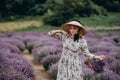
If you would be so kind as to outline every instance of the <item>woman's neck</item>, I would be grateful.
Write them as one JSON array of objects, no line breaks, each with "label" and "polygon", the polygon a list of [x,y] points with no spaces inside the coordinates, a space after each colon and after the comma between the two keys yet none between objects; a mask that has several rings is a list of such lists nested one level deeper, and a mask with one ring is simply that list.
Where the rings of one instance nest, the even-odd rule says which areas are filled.
[{"label": "woman's neck", "polygon": [[74,38],[74,34],[71,34],[70,37],[73,38]]}]

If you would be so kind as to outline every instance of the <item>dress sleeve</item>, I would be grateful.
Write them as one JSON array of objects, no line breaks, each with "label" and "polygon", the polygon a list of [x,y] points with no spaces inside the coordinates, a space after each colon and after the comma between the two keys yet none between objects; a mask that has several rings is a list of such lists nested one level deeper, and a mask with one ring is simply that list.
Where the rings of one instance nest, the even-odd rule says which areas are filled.
[{"label": "dress sleeve", "polygon": [[88,49],[87,42],[85,39],[82,39],[80,45],[82,46],[80,48],[82,52],[85,56],[89,58],[93,58],[94,55],[95,57],[95,55],[90,53]]},{"label": "dress sleeve", "polygon": [[64,34],[57,32],[53,35],[52,31],[55,31],[53,30],[51,31],[49,31],[48,34],[49,35],[59,40],[64,40],[65,36]]}]

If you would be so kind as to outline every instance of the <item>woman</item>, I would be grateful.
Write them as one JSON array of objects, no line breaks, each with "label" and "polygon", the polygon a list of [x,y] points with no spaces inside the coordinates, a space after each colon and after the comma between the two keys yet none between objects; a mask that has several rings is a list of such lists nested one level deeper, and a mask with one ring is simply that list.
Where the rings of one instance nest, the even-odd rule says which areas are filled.
[{"label": "woman", "polygon": [[77,21],[72,21],[67,23],[66,23],[61,26],[62,30],[53,30],[48,33],[50,35],[56,38],[61,40],[63,44],[63,51],[61,57],[59,61],[58,69],[57,80],[83,80],[82,66],[80,57],[79,56],[80,54],[84,54],[87,57],[91,59],[97,59],[104,60],[105,58],[105,56],[104,55],[98,56],[95,55],[90,53],[87,47],[87,43],[85,39],[83,38],[86,33],[86,31],[84,27]]}]

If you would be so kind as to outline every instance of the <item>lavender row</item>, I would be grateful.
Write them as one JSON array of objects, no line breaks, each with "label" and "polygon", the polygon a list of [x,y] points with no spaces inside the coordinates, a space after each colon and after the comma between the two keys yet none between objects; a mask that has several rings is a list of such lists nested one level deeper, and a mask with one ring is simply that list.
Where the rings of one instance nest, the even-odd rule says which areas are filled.
[{"label": "lavender row", "polygon": [[15,38],[14,37],[9,35],[10,34],[3,34],[1,35],[0,33],[0,80],[34,80],[34,73],[32,65],[23,58],[21,54],[22,54],[22,50],[23,52],[25,48],[25,45],[23,41],[19,39]]},{"label": "lavender row", "polygon": [[34,80],[33,68],[32,67],[22,56],[23,55],[13,53],[9,50],[11,49],[7,49],[3,48],[4,49],[0,49],[0,80]]},{"label": "lavender row", "polygon": [[[93,32],[89,32],[85,37],[88,43],[88,45],[90,52],[94,54],[99,55],[103,54],[104,55],[108,58],[106,62],[105,71],[104,73],[95,74],[94,72],[87,68],[84,64],[85,57],[81,57],[83,58],[82,60],[84,69],[83,69],[85,73],[84,76],[84,80],[90,79],[93,80],[103,79],[102,78],[105,80],[109,79],[110,80],[119,80],[120,78],[120,61],[119,63],[120,57],[119,58],[120,50],[120,35],[116,34],[111,34],[99,35]],[[45,34],[38,34],[41,36],[35,35],[33,36],[36,37],[34,41],[32,37],[27,43],[27,46],[32,48],[29,49],[34,56],[35,61],[39,63],[43,64],[44,67],[53,78],[56,78],[57,73],[57,69],[58,63],[57,63],[59,60],[61,55],[62,49],[62,43],[60,41],[53,38],[47,35],[47,33],[43,33]],[[31,34],[29,37],[32,36]],[[90,77],[93,76],[95,77]]]},{"label": "lavender row", "polygon": [[[119,54],[120,50],[120,35],[116,34],[111,34],[99,35],[95,33],[91,32],[89,32],[87,36],[86,34],[86,37],[85,37],[88,43],[88,45],[90,52],[94,54],[99,55],[103,54],[103,55],[107,56],[108,60],[106,61],[105,72],[97,74],[96,74],[92,71],[87,68],[84,64],[85,63],[83,63],[84,69],[83,69],[85,73],[84,76],[84,80],[86,80],[90,78],[92,80],[96,80],[104,78],[104,80],[108,80],[106,79],[113,80],[119,80],[120,78],[120,65],[117,64],[120,64],[119,60],[120,60]],[[42,63],[44,67],[53,78],[56,78],[57,73],[57,69],[58,63],[57,63],[59,60],[61,55],[62,49],[62,43],[60,41],[50,37],[51,36],[45,35],[40,37],[42,38],[37,40],[39,41],[37,41],[33,42],[33,45],[32,54],[34,54],[35,59],[38,63]],[[84,62],[85,59],[81,59],[84,60],[81,62]],[[89,77],[92,76],[94,75],[94,77]],[[82,58],[84,58],[83,56]],[[92,72],[93,74],[91,74]]]},{"label": "lavender row", "polygon": [[[119,80],[120,78],[120,61],[119,63],[120,57],[119,58],[120,50],[120,35],[116,34],[111,34],[99,35],[93,32],[89,32],[85,37],[88,43],[88,47],[91,53],[99,55],[104,54],[108,58],[106,62],[105,71],[104,73],[96,74],[85,66],[84,63],[85,58],[84,56],[82,57],[84,69],[83,69],[85,73],[84,76],[84,80],[88,80],[89,79],[94,80],[98,80],[103,78],[105,80],[109,79],[110,80]],[[10,33],[3,35],[3,33],[0,37],[7,37],[5,36],[16,39],[24,43],[25,47],[25,48],[29,49],[29,50],[34,56],[35,61],[39,63],[43,64],[44,67],[53,78],[56,78],[57,72],[58,61],[59,61],[61,55],[62,49],[62,44],[59,40],[55,39],[50,36],[47,35],[47,33],[35,33],[27,32],[24,32],[20,33]],[[94,74],[94,78],[93,76]]]}]

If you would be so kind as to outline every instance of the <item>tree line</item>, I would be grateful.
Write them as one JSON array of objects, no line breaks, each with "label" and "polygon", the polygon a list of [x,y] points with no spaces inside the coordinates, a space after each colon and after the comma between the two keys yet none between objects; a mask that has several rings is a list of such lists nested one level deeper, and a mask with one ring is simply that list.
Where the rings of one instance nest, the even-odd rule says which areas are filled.
[{"label": "tree line", "polygon": [[37,15],[43,16],[43,18],[44,22],[53,25],[59,25],[65,22],[67,21],[65,20],[69,20],[71,19],[79,16],[82,17],[88,17],[92,15],[107,15],[107,12],[120,12],[120,0],[0,0],[0,21],[2,21],[5,17],[5,19],[7,18],[12,19],[11,15],[12,16],[24,16],[28,15],[32,16]]}]

